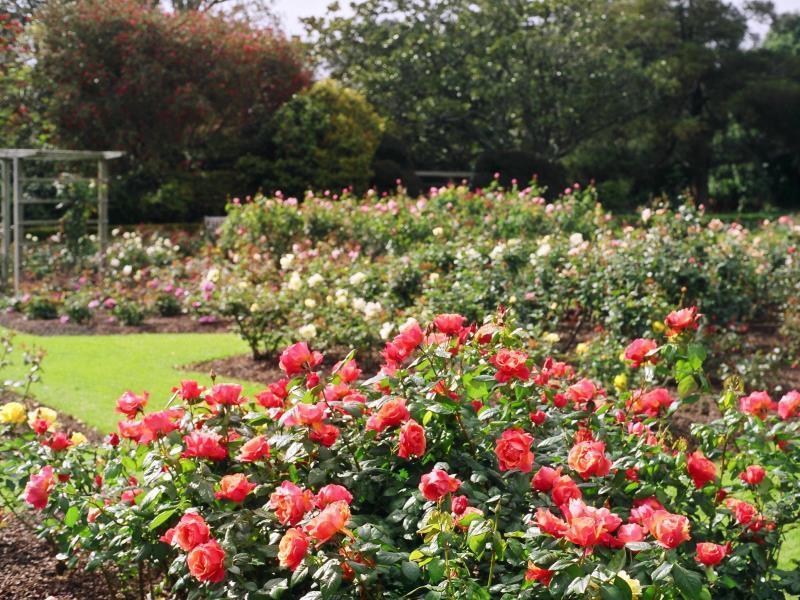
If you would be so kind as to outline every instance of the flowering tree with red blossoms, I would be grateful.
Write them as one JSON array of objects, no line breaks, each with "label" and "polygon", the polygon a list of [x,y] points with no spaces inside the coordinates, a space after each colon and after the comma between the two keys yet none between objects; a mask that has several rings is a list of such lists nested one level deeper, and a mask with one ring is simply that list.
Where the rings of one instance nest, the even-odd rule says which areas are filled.
[{"label": "flowering tree with red blossoms", "polygon": [[113,565],[124,575],[133,564],[154,574],[163,594],[194,598],[667,598],[777,598],[800,589],[798,573],[777,570],[777,553],[787,527],[797,523],[800,489],[800,392],[789,392],[777,403],[760,391],[747,395],[729,385],[720,396],[721,419],[694,427],[689,441],[672,434],[668,416],[708,386],[703,371],[704,349],[694,341],[699,314],[690,308],[667,316],[665,337],[654,345],[634,339],[623,357],[635,386],[619,394],[577,374],[571,366],[537,354],[537,344],[500,313],[478,325],[458,315],[439,315],[427,329],[411,321],[385,346],[381,371],[366,380],[352,354],[324,374],[321,355],[302,342],[285,349],[279,360],[285,376],[249,399],[238,385],[184,381],[161,407],[145,394],[126,393],[118,400],[119,429],[99,445],[80,444],[42,416],[32,415],[30,432],[22,414],[6,422],[6,486],[46,516],[41,527],[71,555],[86,555],[90,569]]},{"label": "flowering tree with red blossoms", "polygon": [[82,0],[76,3],[52,3],[41,15],[42,25],[37,57],[40,82],[49,92],[51,115],[66,143],[92,149],[109,148],[126,150],[141,160],[152,161],[183,157],[182,153],[222,139],[232,140],[271,115],[283,103],[309,83],[310,75],[304,66],[300,48],[273,30],[253,28],[250,24],[199,11],[168,13],[134,0]]}]

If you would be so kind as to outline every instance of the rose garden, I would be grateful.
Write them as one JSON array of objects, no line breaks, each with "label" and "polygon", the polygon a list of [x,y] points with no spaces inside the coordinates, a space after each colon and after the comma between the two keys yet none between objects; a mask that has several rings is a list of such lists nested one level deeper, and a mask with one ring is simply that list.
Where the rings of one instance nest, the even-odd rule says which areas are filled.
[{"label": "rose garden", "polygon": [[[649,196],[615,207],[620,187],[568,171],[587,155],[578,152],[560,162],[561,180],[548,169],[558,161],[512,162],[480,181],[477,167],[468,178],[440,172],[441,182],[421,186],[425,171],[409,171],[399,158],[389,181],[379,181],[390,118],[367,105],[370,97],[326,80],[314,84],[303,52],[235,12],[164,11],[130,0],[43,3],[30,17],[0,12],[0,52],[24,57],[13,67],[0,66],[3,81],[23,90],[54,84],[54,97],[40,105],[44,121],[4,121],[8,140],[66,140],[84,150],[104,144],[125,149],[115,176],[49,173],[40,164],[12,174],[32,187],[18,189],[9,171],[3,193],[13,188],[14,205],[52,203],[61,213],[53,223],[14,215],[12,285],[8,237],[0,298],[0,598],[112,599],[589,598],[603,600],[787,599],[800,595],[800,221],[789,204],[756,213],[726,212],[688,174],[683,192],[653,187]],[[142,110],[163,124],[148,128],[116,105],[134,107],[138,68],[149,83],[175,87]],[[333,53],[343,52],[332,29],[357,37],[367,13],[311,26]],[[100,103],[89,79],[113,76],[115,91]],[[165,69],[157,77],[127,56],[143,61],[152,49]],[[209,71],[185,58],[216,48]],[[112,137],[80,138],[91,123]],[[259,77],[234,103],[227,92]],[[269,153],[258,155],[248,141],[268,139]],[[12,193],[3,196],[3,225],[9,225]],[[89,42],[103,46],[117,58],[101,60]],[[219,167],[220,155],[238,152],[239,161]],[[427,146],[447,141],[414,130]],[[62,52],[59,40],[80,39],[71,52]],[[258,186],[244,176],[259,167]],[[219,218],[197,223],[203,211]]]}]

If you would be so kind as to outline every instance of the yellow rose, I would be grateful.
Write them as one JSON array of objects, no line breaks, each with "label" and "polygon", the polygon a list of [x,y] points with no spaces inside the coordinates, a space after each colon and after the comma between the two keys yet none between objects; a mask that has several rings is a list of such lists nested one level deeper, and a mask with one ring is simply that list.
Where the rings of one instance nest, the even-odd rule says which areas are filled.
[{"label": "yellow rose", "polygon": [[88,440],[85,435],[79,432],[73,432],[70,438],[71,443],[76,446],[86,443]]},{"label": "yellow rose", "polygon": [[651,326],[653,331],[657,333],[661,333],[665,330],[665,326],[663,322],[659,321],[653,321]]},{"label": "yellow rose", "polygon": [[35,421],[40,419],[44,421],[48,424],[48,429],[52,428],[56,422],[58,416],[55,410],[45,407],[40,407],[28,413],[28,423],[32,428]]},{"label": "yellow rose", "polygon": [[545,333],[543,337],[544,341],[545,341],[549,343],[556,343],[560,340],[560,336],[556,333]]},{"label": "yellow rose", "polygon": [[641,596],[641,585],[637,579],[630,577],[624,570],[618,572],[617,575],[627,583],[631,591],[632,595],[632,600],[638,600]]},{"label": "yellow rose", "polygon": [[582,342],[578,344],[577,345],[575,349],[577,355],[581,355],[585,354],[588,350],[590,345],[584,342]]},{"label": "yellow rose", "polygon": [[627,375],[623,373],[618,375],[614,377],[613,384],[616,390],[621,392],[626,390],[628,386],[628,379]]},{"label": "yellow rose", "polygon": [[10,402],[0,407],[0,423],[20,424],[25,422],[26,418],[26,411],[24,405],[18,402]]}]

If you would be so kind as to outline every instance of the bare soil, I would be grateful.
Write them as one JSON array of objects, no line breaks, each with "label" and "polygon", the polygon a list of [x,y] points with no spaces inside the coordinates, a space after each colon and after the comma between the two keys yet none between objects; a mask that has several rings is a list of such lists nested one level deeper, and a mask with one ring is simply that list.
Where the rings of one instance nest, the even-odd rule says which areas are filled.
[{"label": "bare soil", "polygon": [[231,322],[227,320],[220,320],[210,323],[202,323],[188,316],[168,317],[148,317],[140,326],[127,326],[115,321],[97,319],[82,324],[71,322],[63,323],[59,320],[46,320],[28,319],[20,313],[11,312],[9,313],[0,313],[0,326],[29,334],[45,336],[72,335],[99,335],[122,334],[155,333],[209,333],[226,332],[230,330]]}]

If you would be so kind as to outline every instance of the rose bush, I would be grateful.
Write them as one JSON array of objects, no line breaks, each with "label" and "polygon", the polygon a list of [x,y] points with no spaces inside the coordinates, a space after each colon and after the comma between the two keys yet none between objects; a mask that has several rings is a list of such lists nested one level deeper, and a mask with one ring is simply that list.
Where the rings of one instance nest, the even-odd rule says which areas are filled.
[{"label": "rose bush", "polygon": [[673,312],[665,320],[665,333],[642,355],[640,342],[619,363],[632,385],[619,392],[603,377],[591,379],[553,356],[503,310],[478,325],[451,313],[437,316],[427,328],[412,320],[385,344],[381,369],[365,380],[352,353],[328,372],[321,371],[322,355],[306,343],[292,344],[279,357],[284,377],[249,399],[233,384],[182,382],[163,405],[144,395],[125,393],[117,404],[123,419],[102,445],[86,444],[33,414],[29,423],[4,419],[3,487],[38,511],[41,530],[55,540],[73,563],[83,554],[89,568],[114,568],[120,576],[150,573],[156,593],[191,598],[367,598],[390,597],[468,598],[779,598],[800,591],[799,573],[777,569],[777,554],[786,531],[797,524],[800,493],[800,394],[792,391],[776,402],[764,393],[727,384],[718,401],[722,418],[694,426],[688,440],[671,430],[670,415],[709,389],[695,313]]}]

